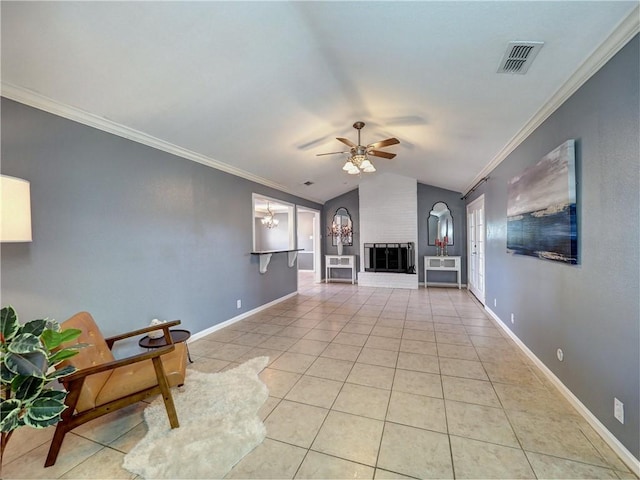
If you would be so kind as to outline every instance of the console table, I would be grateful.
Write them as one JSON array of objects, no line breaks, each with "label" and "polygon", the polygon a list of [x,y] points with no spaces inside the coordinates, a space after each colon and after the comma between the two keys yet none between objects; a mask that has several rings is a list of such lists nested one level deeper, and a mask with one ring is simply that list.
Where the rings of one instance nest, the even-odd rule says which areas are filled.
[{"label": "console table", "polygon": [[351,269],[351,283],[355,285],[356,272],[356,268],[355,255],[325,255],[325,283],[329,283],[331,269]]},{"label": "console table", "polygon": [[458,288],[461,289],[461,256],[424,256],[424,274],[425,288],[427,285],[427,273],[429,270],[434,271],[455,271],[457,280]]}]

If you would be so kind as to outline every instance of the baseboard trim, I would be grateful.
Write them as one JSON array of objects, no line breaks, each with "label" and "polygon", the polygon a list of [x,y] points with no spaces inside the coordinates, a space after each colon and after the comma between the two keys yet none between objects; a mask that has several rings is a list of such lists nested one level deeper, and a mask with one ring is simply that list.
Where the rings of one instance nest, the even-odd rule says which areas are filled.
[{"label": "baseboard trim", "polygon": [[[425,282],[421,282],[420,284],[426,287],[445,287],[458,289],[458,285],[457,283],[447,282]],[[467,289],[467,285],[463,283],[461,285],[461,291],[462,289],[466,290]]]},{"label": "baseboard trim", "polygon": [[518,338],[498,316],[498,315],[485,305],[485,309],[490,315],[527,356],[546,376],[551,382],[560,392],[596,431],[630,469],[635,475],[640,476],[640,460],[636,458],[597,418],[531,350]]},{"label": "baseboard trim", "polygon": [[246,318],[269,308],[297,295],[297,291],[290,294],[286,295],[268,303],[246,312],[201,331],[191,335],[188,341],[189,344],[210,334],[222,329]]}]

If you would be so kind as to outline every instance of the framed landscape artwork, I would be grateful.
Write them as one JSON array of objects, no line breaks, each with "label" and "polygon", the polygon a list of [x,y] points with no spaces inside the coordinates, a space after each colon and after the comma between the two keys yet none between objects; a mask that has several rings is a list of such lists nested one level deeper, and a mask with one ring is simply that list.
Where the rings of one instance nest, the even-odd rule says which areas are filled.
[{"label": "framed landscape artwork", "polygon": [[536,164],[514,177],[508,182],[507,203],[507,251],[514,254],[527,255],[549,260],[572,264],[578,264],[575,161],[575,140],[571,139],[565,142],[544,157]]}]

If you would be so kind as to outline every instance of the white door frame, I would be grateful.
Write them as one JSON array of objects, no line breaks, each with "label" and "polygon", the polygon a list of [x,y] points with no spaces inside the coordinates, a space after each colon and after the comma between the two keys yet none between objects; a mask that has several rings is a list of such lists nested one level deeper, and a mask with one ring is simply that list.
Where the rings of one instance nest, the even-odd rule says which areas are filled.
[{"label": "white door frame", "polygon": [[484,193],[466,206],[467,218],[467,280],[468,288],[473,295],[485,306],[485,261],[486,239],[486,225],[484,201]]},{"label": "white door frame", "polygon": [[321,212],[318,210],[297,205],[296,208],[296,239],[297,237],[297,227],[298,223],[297,220],[299,212],[308,212],[314,214],[313,221],[313,237],[314,259],[314,283],[321,283],[322,278],[321,259],[321,246],[320,223],[320,216]]}]

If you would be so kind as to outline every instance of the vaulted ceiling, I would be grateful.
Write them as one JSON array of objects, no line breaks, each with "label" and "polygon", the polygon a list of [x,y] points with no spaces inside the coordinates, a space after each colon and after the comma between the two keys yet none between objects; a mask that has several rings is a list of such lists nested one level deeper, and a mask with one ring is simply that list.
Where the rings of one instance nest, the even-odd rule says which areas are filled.
[{"label": "vaulted ceiling", "polygon": [[[341,171],[346,155],[315,156],[319,153],[345,150],[336,137],[358,140],[352,124],[359,119],[367,123],[361,134],[363,145],[395,136],[401,144],[384,149],[398,155],[392,160],[371,158],[379,172],[392,172],[451,190],[465,192],[522,137],[568,89],[578,74],[586,78],[594,68],[593,55],[637,11],[638,1],[341,2],[1,2],[2,39],[2,91],[3,95],[246,177],[321,203],[356,187],[361,177]],[[543,41],[544,45],[525,75],[495,73],[509,41]]]}]

